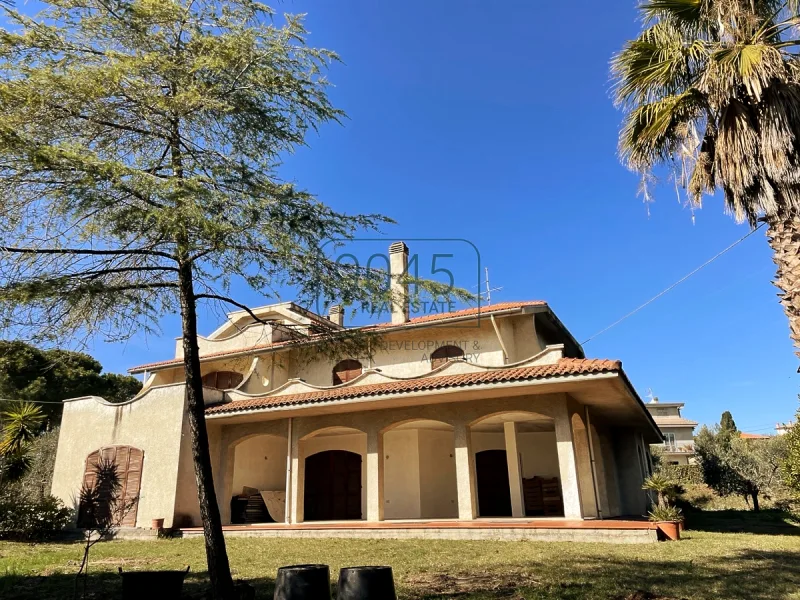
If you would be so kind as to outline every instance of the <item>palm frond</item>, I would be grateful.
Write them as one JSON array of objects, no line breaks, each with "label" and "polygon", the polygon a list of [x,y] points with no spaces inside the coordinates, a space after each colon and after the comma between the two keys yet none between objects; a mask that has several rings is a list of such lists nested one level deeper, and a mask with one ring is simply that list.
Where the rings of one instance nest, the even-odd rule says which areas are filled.
[{"label": "palm frond", "polygon": [[682,93],[641,105],[632,110],[626,116],[620,136],[619,147],[623,160],[630,168],[637,171],[648,170],[655,164],[669,159],[678,149],[679,145],[691,136],[690,123],[702,117],[704,109],[704,99],[701,93],[694,88]]},{"label": "palm frond", "polygon": [[646,30],[635,40],[628,43],[623,50],[612,59],[612,72],[617,82],[615,91],[617,104],[649,102],[671,95],[677,94],[692,86],[698,78],[698,69],[706,60],[708,53],[707,44],[702,40],[693,40],[685,41],[680,31],[671,24],[662,22],[654,25]]},{"label": "palm frond", "polygon": [[698,25],[704,14],[705,5],[707,4],[707,0],[650,0],[638,6],[646,20],[651,20],[668,18],[673,19],[684,26],[689,25]]},{"label": "palm frond", "polygon": [[0,440],[0,455],[6,456],[23,454],[28,445],[40,431],[45,419],[40,407],[30,402],[22,402],[13,404],[0,414],[0,419],[3,423],[2,436]]}]

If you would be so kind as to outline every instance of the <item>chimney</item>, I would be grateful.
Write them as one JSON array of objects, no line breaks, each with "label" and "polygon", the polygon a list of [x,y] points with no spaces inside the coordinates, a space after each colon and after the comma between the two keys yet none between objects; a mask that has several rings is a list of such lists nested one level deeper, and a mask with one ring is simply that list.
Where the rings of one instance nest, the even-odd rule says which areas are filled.
[{"label": "chimney", "polygon": [[343,309],[341,305],[332,305],[329,309],[328,319],[335,324],[339,326],[343,326],[344,318],[344,313]]},{"label": "chimney", "polygon": [[389,262],[391,281],[391,321],[394,326],[408,322],[409,318],[409,308],[408,285],[399,280],[407,275],[408,265],[408,248],[404,242],[399,241],[390,245],[389,250]]}]

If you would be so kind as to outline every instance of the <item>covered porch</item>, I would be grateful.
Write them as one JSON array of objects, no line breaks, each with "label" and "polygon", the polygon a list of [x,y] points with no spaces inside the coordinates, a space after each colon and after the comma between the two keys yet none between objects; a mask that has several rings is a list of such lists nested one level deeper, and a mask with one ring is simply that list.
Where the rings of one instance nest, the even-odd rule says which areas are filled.
[{"label": "covered porch", "polygon": [[[492,524],[490,530],[520,527],[546,529],[546,523],[574,523],[589,519],[601,520],[646,513],[646,497],[640,486],[650,469],[647,445],[654,435],[635,398],[621,390],[618,378],[602,380],[487,390],[457,390],[453,393],[383,399],[357,403],[320,405],[216,415],[208,423],[216,489],[223,521],[228,530],[275,531],[351,528],[363,531],[429,529],[463,530],[470,522]],[[198,522],[187,502],[176,507],[176,522],[189,532]]]}]

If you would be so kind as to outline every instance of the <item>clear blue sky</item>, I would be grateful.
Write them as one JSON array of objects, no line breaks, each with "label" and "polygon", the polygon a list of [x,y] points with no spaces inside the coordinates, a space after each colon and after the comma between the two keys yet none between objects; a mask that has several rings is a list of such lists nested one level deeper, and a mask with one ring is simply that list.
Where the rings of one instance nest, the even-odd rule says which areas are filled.
[{"label": "clear blue sky", "polygon": [[[311,44],[337,50],[345,63],[331,69],[332,99],[350,115],[344,126],[327,126],[283,166],[283,177],[296,180],[332,206],[352,212],[383,212],[399,222],[386,228],[387,240],[418,238],[465,238],[476,244],[494,284],[504,287],[492,300],[544,299],[581,342],[707,260],[749,230],[725,215],[719,201],[709,201],[693,225],[690,212],[679,204],[670,183],[660,185],[649,215],[637,193],[637,180],[616,159],[616,142],[620,116],[610,100],[608,58],[638,30],[634,0],[603,4],[582,0],[565,4],[522,1],[412,0],[401,3],[343,0],[297,0],[275,5],[280,12],[307,12]],[[717,422],[722,411],[731,410],[741,430],[769,432],[776,420],[789,420],[796,410],[799,378],[785,319],[770,281],[774,268],[761,230],[681,286],[584,347],[588,356],[621,359],[631,380],[643,396],[650,387],[661,400],[686,402],[685,415],[705,423]],[[131,365],[171,357],[179,327],[176,319],[166,319],[163,339],[135,339],[123,345],[96,344],[92,350],[108,370],[122,371]],[[469,286],[475,256],[442,243],[441,252],[454,252],[460,285]],[[213,331],[217,320],[208,316],[201,321],[201,333]],[[249,302],[259,304],[251,294],[242,296]]]}]

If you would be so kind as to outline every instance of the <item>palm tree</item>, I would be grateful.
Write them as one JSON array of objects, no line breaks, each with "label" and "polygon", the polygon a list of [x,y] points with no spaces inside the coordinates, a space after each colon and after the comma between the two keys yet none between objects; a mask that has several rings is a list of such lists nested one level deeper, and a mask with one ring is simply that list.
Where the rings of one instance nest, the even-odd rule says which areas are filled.
[{"label": "palm tree", "polygon": [[17,454],[24,451],[38,434],[45,419],[40,407],[30,402],[19,402],[13,404],[8,408],[0,413],[0,422],[2,422],[2,438],[0,438],[0,455]]},{"label": "palm tree", "polygon": [[775,284],[781,291],[779,297],[790,323],[790,334],[800,357],[800,56],[797,52],[800,0],[650,0],[639,6],[645,22],[641,34],[611,60],[617,102],[625,112],[619,145],[622,161],[642,176],[645,187],[655,166],[670,166],[678,186],[685,190],[690,203],[699,207],[703,196],[722,191],[726,209],[740,222],[746,221],[754,228],[760,220],[768,225],[767,236],[777,268]]}]

